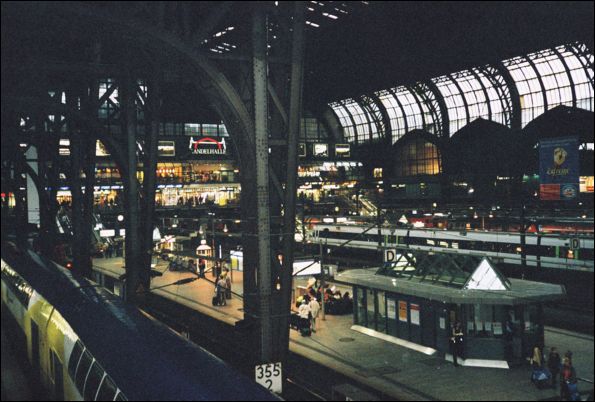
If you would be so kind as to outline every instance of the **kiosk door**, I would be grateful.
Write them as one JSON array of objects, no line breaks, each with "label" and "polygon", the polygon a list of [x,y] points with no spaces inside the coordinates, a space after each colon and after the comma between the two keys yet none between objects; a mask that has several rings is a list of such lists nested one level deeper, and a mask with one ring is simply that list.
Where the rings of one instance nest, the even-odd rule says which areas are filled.
[{"label": "kiosk door", "polygon": [[421,317],[422,339],[422,344],[429,347],[436,348],[436,335],[437,331],[435,306],[432,302],[427,302],[422,305]]}]

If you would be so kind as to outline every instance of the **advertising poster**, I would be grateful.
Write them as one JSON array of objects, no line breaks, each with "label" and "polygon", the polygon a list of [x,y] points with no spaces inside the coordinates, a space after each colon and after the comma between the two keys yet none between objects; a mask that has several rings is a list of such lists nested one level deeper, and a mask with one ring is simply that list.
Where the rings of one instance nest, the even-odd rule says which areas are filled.
[{"label": "advertising poster", "polygon": [[350,156],[350,144],[336,144],[335,147],[335,151],[336,157],[343,158],[349,158]]},{"label": "advertising poster", "polygon": [[328,157],[328,144],[313,144],[313,156],[316,157]]},{"label": "advertising poster", "polygon": [[410,304],[410,314],[411,324],[420,325],[420,306],[417,304],[412,304],[414,303]]},{"label": "advertising poster", "polygon": [[159,141],[158,144],[158,156],[167,157],[171,157],[175,156],[175,142],[173,141]]},{"label": "advertising poster", "polygon": [[387,299],[387,305],[388,317],[391,319],[395,319],[396,317],[396,301],[392,299]]},{"label": "advertising poster", "polygon": [[563,138],[555,138],[540,141],[539,147],[540,165],[540,200],[573,200],[578,197],[579,189],[579,164],[578,141],[577,137],[565,137]]},{"label": "advertising poster", "polygon": [[405,301],[399,301],[399,321],[406,322],[407,322],[407,302]]}]

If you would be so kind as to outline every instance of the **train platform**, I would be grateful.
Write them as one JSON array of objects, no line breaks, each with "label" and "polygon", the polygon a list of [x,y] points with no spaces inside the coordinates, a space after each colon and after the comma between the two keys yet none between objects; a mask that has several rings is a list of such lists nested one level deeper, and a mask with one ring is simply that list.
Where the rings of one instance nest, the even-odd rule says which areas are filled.
[{"label": "train platform", "polygon": [[[383,398],[402,400],[559,400],[559,389],[537,389],[530,379],[531,369],[528,363],[508,369],[467,367],[455,367],[440,355],[430,355],[393,343],[392,339],[369,332],[359,332],[353,325],[352,314],[338,316],[327,315],[325,321],[318,319],[317,332],[310,337],[303,337],[293,329],[290,334],[290,351],[346,377],[357,386],[373,389]],[[153,279],[152,286],[154,293],[233,326],[243,318],[241,298],[234,296],[226,306],[213,306],[211,302],[214,291],[211,274],[207,273],[207,280],[201,279],[185,285],[163,286],[194,275],[186,272],[172,272],[167,269],[167,261],[158,261],[156,268],[164,275]],[[580,379],[578,386],[584,397],[593,390],[594,370],[594,337],[551,327],[545,327],[545,344],[546,350],[555,345],[562,355],[567,350],[573,351],[573,363]],[[117,278],[124,273],[122,258],[94,259],[95,270]],[[233,271],[233,292],[242,293],[242,273]]]}]

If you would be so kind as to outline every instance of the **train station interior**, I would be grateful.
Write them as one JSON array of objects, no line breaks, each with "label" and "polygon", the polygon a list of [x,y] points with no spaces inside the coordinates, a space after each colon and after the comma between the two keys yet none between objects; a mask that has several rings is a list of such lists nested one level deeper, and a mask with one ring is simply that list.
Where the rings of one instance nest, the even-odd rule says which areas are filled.
[{"label": "train station interior", "polygon": [[594,24],[593,2],[379,2],[375,1],[163,2],[57,2],[3,1],[1,6],[2,44],[1,157],[2,400],[593,400],[594,358]]}]

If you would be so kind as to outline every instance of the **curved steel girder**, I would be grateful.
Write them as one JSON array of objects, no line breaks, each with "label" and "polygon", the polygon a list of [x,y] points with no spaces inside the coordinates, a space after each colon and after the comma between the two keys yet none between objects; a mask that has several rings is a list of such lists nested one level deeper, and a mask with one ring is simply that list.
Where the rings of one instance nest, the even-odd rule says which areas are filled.
[{"label": "curved steel girder", "polygon": [[359,131],[357,127],[357,125],[353,116],[350,111],[346,106],[345,101],[339,101],[340,104],[343,108],[349,117],[352,123],[354,129],[355,137],[355,144],[358,145],[359,143]]},{"label": "curved steel girder", "polygon": [[436,101],[438,103],[441,120],[442,128],[440,137],[444,138],[450,138],[450,121],[448,112],[448,108],[442,94],[434,82],[431,79],[424,83],[432,94],[433,94]]},{"label": "curved steel girder", "polygon": [[511,102],[512,102],[511,116],[511,129],[522,129],[522,111],[520,101],[520,96],[514,80],[508,69],[506,67],[503,62],[500,62],[495,65],[496,72],[497,70],[503,78],[507,85],[509,89]]},{"label": "curved steel girder", "polygon": [[480,77],[475,68],[474,68],[469,69],[469,70],[477,82],[478,82],[481,87],[484,94],[485,101],[488,109],[488,120],[492,121],[492,109],[490,100],[488,94],[487,89]]},{"label": "curved steel girder", "polygon": [[453,74],[447,74],[446,76],[451,80],[458,90],[461,97],[462,98],[465,109],[466,115],[466,124],[470,124],[470,115],[469,106],[465,94],[457,80],[453,77]]},{"label": "curved steel girder", "polygon": [[528,56],[524,56],[524,59],[527,61],[534,71],[539,82],[542,94],[544,105],[544,112],[548,110],[548,105],[547,92],[544,84],[543,79],[533,60]]},{"label": "curved steel girder", "polygon": [[[429,87],[426,82],[419,82],[409,88],[414,91],[417,96],[426,107],[431,114],[432,120],[433,118],[432,124],[435,128],[435,135],[439,135],[443,130],[443,123],[441,117],[441,112],[440,105],[438,101],[438,98],[432,99],[428,96],[428,93],[434,94]],[[429,126],[426,122],[424,125],[424,130],[428,131],[427,127]],[[424,110],[421,108],[421,112],[425,114]]]},{"label": "curved steel girder", "polygon": [[[492,87],[497,93],[505,117],[504,124],[510,127],[513,127],[512,121],[514,113],[515,113],[513,103],[512,94],[510,86],[503,75],[501,70],[493,66],[487,65],[486,66],[477,68],[482,75],[491,83]],[[516,96],[518,101],[520,102],[517,94]]]},{"label": "curved steel girder", "polygon": [[385,132],[384,131],[385,138],[388,144],[392,146],[392,127],[390,122],[390,118],[386,109],[384,105],[375,93],[370,93],[372,94],[367,95],[373,103],[374,102],[380,113],[381,114]]},{"label": "curved steel girder", "polygon": [[557,48],[552,48],[553,52],[557,55],[564,67],[568,78],[570,83],[570,87],[572,96],[572,106],[576,108],[577,102],[577,98],[575,86],[573,77],[566,61],[562,54],[559,52]]},{"label": "curved steel girder", "polygon": [[[56,3],[56,7],[51,11],[59,11],[69,14],[73,14],[106,24],[110,24],[116,29],[122,30],[132,35],[135,40],[157,50],[171,50],[188,59],[201,75],[201,77],[193,80],[196,86],[204,90],[208,98],[213,102],[218,99],[225,104],[225,113],[222,117],[227,127],[235,127],[239,130],[230,130],[229,133],[238,144],[238,149],[250,151],[237,154],[243,171],[254,171],[255,157],[254,124],[241,98],[231,83],[207,57],[201,54],[191,46],[175,35],[143,22],[130,20],[115,16],[99,8],[76,2],[78,3]],[[269,168],[269,173],[273,183],[280,196],[283,197],[283,190],[275,172]]]},{"label": "curved steel girder", "polygon": [[403,106],[397,95],[397,93],[391,88],[387,89],[387,90],[393,97],[399,106],[400,109],[403,117],[403,121],[405,125],[405,133],[407,133],[410,131],[408,126],[407,115]]},{"label": "curved steel girder", "polygon": [[374,125],[380,137],[385,135],[383,128],[379,122],[378,122],[376,117],[374,111],[363,97],[366,95],[361,95],[356,99],[354,98],[355,103],[364,111],[364,116],[368,122],[369,136],[368,140],[369,142],[373,141],[373,130],[372,126]]}]

